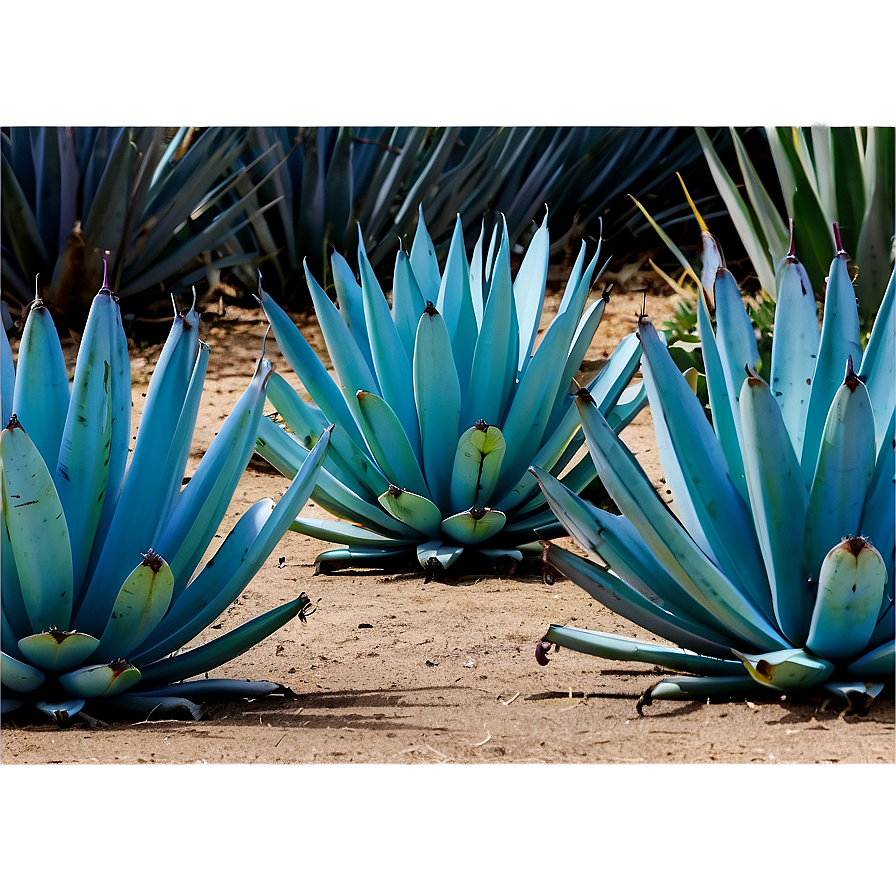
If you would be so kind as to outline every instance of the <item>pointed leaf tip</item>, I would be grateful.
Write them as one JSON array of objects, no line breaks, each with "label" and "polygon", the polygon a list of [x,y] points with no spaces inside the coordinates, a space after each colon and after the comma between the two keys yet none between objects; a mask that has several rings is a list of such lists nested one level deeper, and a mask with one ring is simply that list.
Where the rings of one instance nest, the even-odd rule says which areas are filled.
[{"label": "pointed leaf tip", "polygon": [[795,258],[795,250],[794,227],[794,223],[792,217],[789,220],[789,226],[790,240],[788,254],[787,258]]},{"label": "pointed leaf tip", "polygon": [[836,251],[838,256],[844,256],[847,254],[844,249],[842,243],[839,225],[838,222],[833,222],[833,228]]},{"label": "pointed leaf tip", "polygon": [[544,641],[542,640],[537,643],[535,649],[535,656],[536,660],[540,665],[545,666],[549,663],[548,652],[552,646],[550,642]]}]

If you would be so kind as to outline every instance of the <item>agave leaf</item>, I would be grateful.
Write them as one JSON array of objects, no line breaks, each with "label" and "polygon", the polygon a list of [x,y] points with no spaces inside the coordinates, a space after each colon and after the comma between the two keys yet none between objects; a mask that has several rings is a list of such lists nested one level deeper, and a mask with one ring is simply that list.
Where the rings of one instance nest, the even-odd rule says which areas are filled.
[{"label": "agave leaf", "polygon": [[418,323],[427,305],[418,284],[408,256],[404,251],[399,251],[396,256],[396,261],[393,280],[392,312],[397,330],[409,359],[413,362]]},{"label": "agave leaf", "polygon": [[804,644],[811,608],[811,596],[800,570],[807,503],[807,497],[799,472],[799,463],[784,425],[780,410],[767,384],[759,377],[752,374],[745,379],[740,396],[743,459],[751,506],[770,587],[776,619],[781,630],[792,644]]},{"label": "agave leaf", "polygon": [[455,363],[461,388],[461,405],[465,408],[468,398],[468,392],[472,387],[471,374],[478,332],[470,285],[470,271],[466,255],[461,220],[458,214],[450,244],[440,285],[436,307],[444,317],[455,357]]},{"label": "agave leaf", "polygon": [[338,386],[332,379],[315,353],[286,313],[276,304],[266,292],[260,290],[260,303],[273,331],[280,350],[328,421],[341,427],[357,445],[364,444],[361,432]]},{"label": "agave leaf", "polygon": [[[111,424],[111,443],[109,451],[109,465],[104,502],[94,541],[94,546],[105,541],[121,494],[126,468],[129,460],[131,443],[131,413],[132,403],[130,358],[119,305],[116,300],[112,314],[104,316],[105,324],[112,328],[111,341],[111,400],[110,404]],[[94,549],[88,568],[89,575],[97,553]]]},{"label": "agave leaf", "polygon": [[363,242],[359,234],[358,262],[360,270],[364,305],[376,375],[380,389],[378,393],[394,412],[416,457],[420,459],[420,438],[417,423],[417,416],[412,393],[407,387],[412,380],[412,368],[384,295],[363,249]]},{"label": "agave leaf", "polygon": [[86,701],[80,697],[68,700],[46,701],[35,701],[34,707],[41,711],[61,724],[66,724],[83,709]]},{"label": "agave leaf", "polygon": [[501,469],[507,445],[499,428],[480,421],[462,434],[458,441],[451,473],[450,507],[455,514],[468,507],[484,506],[490,501]]},{"label": "agave leaf", "polygon": [[674,509],[687,530],[697,543],[739,589],[748,593],[763,606],[771,608],[768,582],[763,572],[762,558],[749,509],[731,481],[724,454],[706,417],[701,403],[682,376],[650,321],[642,317],[638,327],[641,347],[644,353],[643,376],[652,411],[661,463],[675,503]]},{"label": "agave leaf", "polygon": [[[339,305],[339,312],[346,326],[350,332],[370,371],[374,371],[374,366],[364,310],[362,289],[355,279],[347,261],[335,250],[330,257],[331,268]],[[306,279],[310,276],[305,265]]]},{"label": "agave leaf", "polygon": [[748,676],[715,676],[711,677],[677,676],[665,679],[652,686],[641,698],[639,706],[649,705],[655,700],[661,699],[670,700],[704,700],[714,696],[732,697],[737,696],[747,697],[753,695],[762,696],[765,687]]},{"label": "agave leaf", "polygon": [[401,547],[411,547],[419,542],[419,538],[400,538],[381,535],[358,524],[337,520],[322,520],[298,517],[290,525],[290,530],[321,540],[352,546],[386,549]]},{"label": "agave leaf", "polygon": [[557,645],[607,659],[636,661],[660,666],[669,670],[699,674],[737,675],[742,666],[734,661],[705,656],[677,647],[670,647],[623,636],[589,631],[569,626],[551,625],[542,640]]},{"label": "agave leaf", "polygon": [[662,501],[628,449],[609,427],[591,402],[580,399],[579,404],[586,439],[599,476],[619,508],[632,522],[663,565],[681,586],[734,633],[750,643],[783,647],[787,644],[761,610],[726,578],[696,546]]},{"label": "agave leaf", "polygon": [[243,653],[294,618],[307,605],[308,599],[303,594],[298,597],[261,615],[215,639],[185,652],[150,663],[142,669],[144,684],[152,684],[174,682],[202,674],[225,663]]},{"label": "agave leaf", "polygon": [[3,523],[8,533],[26,611],[34,632],[54,627],[67,629],[72,614],[73,574],[70,535],[60,500],[46,464],[14,416],[0,437],[0,456],[2,460],[2,509]]},{"label": "agave leaf", "polygon": [[211,348],[205,343],[200,341],[198,353],[167,459],[164,468],[165,474],[159,484],[160,492],[166,493],[162,503],[164,508],[160,516],[161,521],[168,519],[181,497],[183,482],[190,453],[193,433],[195,429]]},{"label": "agave leaf", "polygon": [[841,251],[831,264],[825,297],[820,344],[808,407],[804,445],[801,459],[804,478],[808,489],[814,474],[827,415],[834,397],[843,381],[843,374],[847,360],[851,357],[854,368],[861,368],[862,356],[855,293],[847,270],[846,255]]},{"label": "agave leaf", "polygon": [[[394,520],[377,505],[367,501],[326,470],[322,468],[311,498],[321,507],[339,517],[360,522],[380,534],[402,537],[414,532],[410,529]],[[302,465],[309,452],[306,448],[266,416],[260,420],[256,451],[284,475],[290,478],[294,477]]]},{"label": "agave leaf", "polygon": [[607,608],[653,633],[685,649],[708,656],[724,659],[733,659],[730,646],[717,630],[707,627],[688,619],[682,619],[673,612],[643,594],[618,576],[587,559],[551,544],[546,549],[545,560],[562,574],[576,583]]},{"label": "agave leaf", "polygon": [[497,505],[508,492],[512,490],[526,471],[542,442],[564,370],[556,361],[561,347],[569,345],[570,333],[577,323],[570,309],[552,322],[521,379],[502,428],[508,448],[495,492]]},{"label": "agave leaf", "polygon": [[775,315],[775,336],[772,346],[770,383],[797,456],[801,456],[806,424],[806,419],[819,344],[818,320],[815,299],[805,269],[793,255],[787,255],[779,269]]},{"label": "agave leaf", "polygon": [[[330,438],[330,444],[324,466],[329,471],[354,487],[361,493],[368,492],[371,500],[387,488],[389,484],[364,446],[356,445],[342,428],[334,428]],[[302,401],[292,387],[275,371],[268,383],[267,398],[280,414],[296,439],[302,442],[306,449],[310,450],[328,424],[325,416],[316,408]]]},{"label": "agave leaf", "polygon": [[444,534],[462,544],[469,545],[479,544],[494,536],[504,528],[507,519],[505,514],[499,511],[488,508],[481,509],[473,508],[445,518],[441,523],[441,529]]},{"label": "agave leaf", "polygon": [[[759,226],[757,237],[761,234],[764,245],[764,254],[774,267],[775,262],[786,255],[788,243],[788,232],[773,201],[766,191],[753,166],[735,128],[731,127],[730,132],[748,197]],[[748,250],[752,261],[754,255]],[[763,288],[767,289],[766,284],[762,283]],[[777,294],[769,293],[774,298]]]},{"label": "agave leaf", "polygon": [[148,656],[153,660],[181,647],[198,635],[238,597],[253,578],[311,495],[328,449],[331,429],[327,429],[307,457],[283,496],[270,512],[262,503],[249,523],[239,521],[214,557],[179,596],[175,595],[171,609],[157,630],[141,644],[141,653],[133,659],[144,663]]},{"label": "agave leaf", "polygon": [[19,640],[18,647],[22,654],[28,662],[44,670],[53,671],[67,670],[80,665],[93,654],[99,642],[97,638],[81,632],[52,630],[27,636]]},{"label": "agave leaf", "polygon": [[32,208],[5,152],[0,160],[1,171],[0,186],[3,196],[3,216],[9,221],[9,227],[4,229],[4,235],[10,237],[6,247],[17,261],[22,271],[49,272],[51,261]]},{"label": "agave leaf", "polygon": [[611,514],[592,505],[567,488],[563,483],[541,470],[536,470],[540,486],[557,518],[581,546],[593,556],[597,556],[625,582],[660,607],[667,607],[669,612],[684,622],[695,625],[707,640],[729,643],[735,636],[720,624],[718,620],[688,594],[656,559],[637,529],[624,516]]},{"label": "agave leaf", "polygon": [[392,516],[430,538],[438,536],[441,530],[442,518],[441,511],[432,501],[425,497],[392,485],[386,492],[379,496],[379,502]]},{"label": "agave leaf", "polygon": [[13,370],[11,364],[3,369],[4,389],[15,387],[10,409],[4,401],[3,424],[7,422],[11,413],[15,413],[49,468],[55,469],[69,405],[70,389],[65,363],[56,329],[49,311],[42,302],[36,301],[29,310],[18,351],[17,370]]},{"label": "agave leaf", "polygon": [[867,319],[873,314],[888,277],[892,277],[892,252],[894,223],[893,195],[894,128],[868,128],[868,143],[865,171],[867,202],[856,245],[856,252],[863,274],[860,281],[859,303],[861,312]]},{"label": "agave leaf", "polygon": [[67,672],[59,676],[59,682],[65,692],[76,698],[90,699],[115,696],[128,690],[141,680],[141,672],[131,664],[117,661],[106,664],[87,666]]},{"label": "agave leaf", "polygon": [[175,683],[156,688],[148,688],[140,687],[136,692],[132,692],[127,695],[144,700],[169,701],[176,698],[180,701],[188,702],[202,699],[211,700],[232,699],[256,699],[277,694],[290,693],[284,686],[268,681],[254,681],[238,679],[208,678],[199,678]]},{"label": "agave leaf", "polygon": [[489,285],[487,302],[482,313],[482,325],[476,340],[468,389],[462,389],[466,396],[461,419],[467,423],[475,411],[482,419],[502,421],[513,388],[517,370],[517,349],[519,342],[517,314],[511,281],[509,247],[505,234],[499,249],[493,276]]},{"label": "agave leaf", "polygon": [[157,488],[159,471],[169,456],[199,351],[198,330],[198,314],[192,310],[175,319],[150,382],[131,461],[104,544],[98,545],[88,569],[87,584],[75,616],[76,625],[83,630],[100,631],[104,628],[117,590],[133,568],[134,560],[152,546],[169,490]]},{"label": "agave leaf", "polygon": [[203,717],[199,706],[187,699],[180,697],[144,696],[140,693],[126,692],[109,699],[109,704],[132,712],[145,714],[147,718],[153,717],[174,718],[179,717],[179,711],[185,711],[194,721],[198,721]]},{"label": "agave leaf", "polygon": [[[135,647],[142,643],[156,627],[169,608],[175,583],[174,576],[169,565],[157,554],[150,551],[122,585],[111,610],[110,617],[93,657],[100,662],[108,662],[117,657],[129,656]],[[89,695],[69,690],[77,697]]]},{"label": "agave leaf", "polygon": [[54,475],[54,481],[69,527],[73,565],[73,582],[75,591],[80,594],[101,516],[107,486],[112,444],[112,384],[113,354],[123,348],[120,343],[113,346],[111,339],[117,308],[109,290],[105,289],[94,299],[79,350],[71,397]]},{"label": "agave leaf", "polygon": [[716,340],[736,430],[740,432],[739,398],[742,385],[746,378],[745,368],[757,369],[759,357],[755,335],[736,282],[731,274],[725,269],[720,269],[717,275],[713,293],[715,304],[717,325]]},{"label": "agave leaf", "polygon": [[481,331],[485,302],[487,295],[488,284],[485,280],[483,262],[485,228],[483,219],[480,229],[480,233],[473,250],[470,263],[470,278],[471,296],[477,328]]},{"label": "agave leaf", "polygon": [[434,247],[425,223],[422,206],[420,204],[417,226],[410,254],[410,264],[424,301],[437,302],[440,288],[441,277]]},{"label": "agave leaf", "polygon": [[774,297],[775,281],[773,268],[768,259],[767,251],[753,222],[747,206],[727,172],[704,129],[697,126],[695,129],[709,166],[714,182],[725,203],[739,236],[745,247],[755,268],[762,287],[769,295]]},{"label": "agave leaf", "polygon": [[436,568],[448,569],[459,559],[464,550],[464,545],[446,544],[436,539],[417,546],[416,552],[419,565],[425,569]]},{"label": "agave leaf", "polygon": [[834,397],[822,437],[818,460],[809,495],[802,563],[803,577],[814,577],[829,549],[847,533],[857,533],[875,468],[874,420],[868,392],[861,380],[849,369],[844,383]]},{"label": "agave leaf", "polygon": [[321,331],[329,348],[330,357],[338,377],[342,392],[348,406],[355,413],[357,408],[355,398],[358,389],[380,394],[379,384],[347,326],[332,302],[311,275],[306,263],[304,267],[306,280]]},{"label": "agave leaf", "polygon": [[420,316],[413,356],[413,388],[422,447],[423,467],[426,480],[436,504],[441,507],[448,506],[451,483],[451,449],[456,443],[459,428],[461,392],[450,341],[444,319],[431,303],[427,303],[425,312]]},{"label": "agave leaf", "polygon": [[732,407],[733,401],[728,388],[717,341],[711,325],[705,299],[700,294],[697,301],[698,329],[700,336],[706,376],[706,380],[714,428],[726,458],[730,477],[744,500],[748,500],[743,461]]},{"label": "agave leaf", "polygon": [[834,669],[834,664],[822,658],[813,656],[800,648],[788,648],[763,654],[749,654],[733,651],[742,661],[750,675],[759,683],[784,691],[808,689],[819,685],[829,679]]},{"label": "agave leaf", "polygon": [[109,159],[85,217],[83,229],[95,246],[102,249],[117,249],[127,216],[133,176],[133,162],[137,160],[138,149],[131,137],[130,128],[121,128],[110,152]]},{"label": "agave leaf", "polygon": [[4,651],[0,654],[0,680],[5,688],[9,688],[19,693],[29,693],[40,687],[46,679],[45,674],[37,668],[25,662],[20,661]]},{"label": "agave leaf", "polygon": [[858,531],[870,538],[875,545],[879,545],[883,553],[890,552],[889,561],[892,565],[894,546],[894,529],[896,525],[896,459],[894,459],[894,424],[896,424],[896,413],[891,412],[889,426],[881,441],[872,481],[869,487]]},{"label": "agave leaf", "polygon": [[889,419],[892,415],[896,393],[892,385],[896,375],[896,337],[894,319],[894,309],[896,289],[896,272],[890,278],[879,309],[859,371],[859,376],[868,388],[875,419],[875,436],[879,446],[886,440],[884,434]]},{"label": "agave leaf", "polygon": [[866,539],[859,537],[845,539],[833,547],[822,560],[818,581],[818,591],[813,611],[806,645],[813,653],[834,660],[846,660],[856,656],[867,646],[876,625],[887,578],[887,567],[879,551]]},{"label": "agave leaf", "polygon": [[546,213],[542,223],[532,238],[513,284],[513,293],[519,330],[519,354],[517,368],[522,373],[532,353],[544,302],[548,268],[549,238]]},{"label": "agave leaf", "polygon": [[892,675],[896,666],[896,642],[892,639],[872,650],[855,660],[846,667],[848,674],[857,678],[864,679]]},{"label": "agave leaf", "polygon": [[[359,391],[357,395],[359,410],[359,419],[365,438],[373,456],[391,483],[431,499],[431,494],[421,471],[417,454],[397,415],[386,400],[369,392]],[[415,418],[414,432],[419,433]]]}]

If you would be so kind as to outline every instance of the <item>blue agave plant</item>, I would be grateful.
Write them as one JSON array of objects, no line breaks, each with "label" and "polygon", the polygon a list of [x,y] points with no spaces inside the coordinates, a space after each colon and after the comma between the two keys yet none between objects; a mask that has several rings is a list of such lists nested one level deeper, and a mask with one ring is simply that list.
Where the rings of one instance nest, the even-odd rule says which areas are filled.
[{"label": "blue agave plant", "polygon": [[647,691],[638,707],[657,699],[698,699],[717,694],[782,693],[820,687],[864,706],[894,677],[894,379],[896,375],[892,273],[866,349],[861,346],[856,296],[837,232],[837,251],[828,276],[820,335],[814,294],[805,271],[791,250],[778,269],[776,322],[768,380],[759,376],[755,336],[735,283],[713,238],[705,234],[702,286],[715,307],[716,329],[711,326],[708,301],[702,296],[697,309],[713,424],[646,317],[639,322],[643,372],[654,421],[659,452],[675,513],[671,513],[595,404],[586,397],[578,399],[586,439],[600,477],[623,515],[605,513],[572,494],[546,470],[535,470],[548,501],[568,531],[599,563],[547,543],[544,560],[621,615],[677,646],[552,625],[535,652],[542,664],[551,643],[607,658],[635,660],[690,674],[661,681]]},{"label": "blue agave plant", "polygon": [[[576,493],[596,479],[595,467],[588,456],[571,464],[584,440],[570,389],[599,323],[607,298],[586,304],[597,266],[597,252],[588,264],[583,243],[556,314],[536,348],[536,338],[545,298],[549,243],[546,217],[534,236],[514,280],[511,275],[511,246],[506,227],[496,228],[486,249],[483,231],[468,262],[459,215],[443,273],[440,269],[421,213],[411,252],[398,251],[391,308],[374,275],[359,238],[360,285],[341,255],[331,256],[339,310],[306,270],[307,281],[338,382],[332,378],[294,324],[264,290],[259,298],[281,349],[316,404],[302,401],[282,378],[274,376],[267,394],[283,421],[261,420],[257,451],[286,475],[293,475],[326,425],[336,424],[330,449],[312,498],[340,520],[296,519],[293,530],[348,546],[319,555],[319,571],[336,565],[381,566],[413,556],[430,572],[449,567],[468,551],[512,569],[525,553],[540,553],[536,535],[560,530],[528,467],[534,462],[551,471]],[[583,386],[617,430],[625,426],[647,401],[642,386],[625,391],[641,356],[635,333],[621,343],[601,371]]]},{"label": "blue agave plant", "polygon": [[64,724],[91,702],[101,700],[135,712],[186,710],[199,717],[196,701],[225,696],[256,696],[283,690],[274,683],[194,678],[232,659],[300,613],[309,601],[304,594],[201,646],[178,652],[211,624],[245,588],[309,496],[330,435],[326,431],[278,503],[264,498],[245,512],[211,560],[193,576],[221,522],[252,452],[272,366],[261,357],[252,380],[185,486],[181,489],[210,351],[198,338],[198,313],[178,313],[152,377],[129,465],[131,390],[129,358],[117,300],[105,285],[93,300],[70,388],[60,343],[47,307],[39,300],[32,304],[23,333],[16,369],[5,333],[2,338],[2,415],[8,423],[0,438],[2,493],[2,573],[0,681],[3,714],[31,704]]}]

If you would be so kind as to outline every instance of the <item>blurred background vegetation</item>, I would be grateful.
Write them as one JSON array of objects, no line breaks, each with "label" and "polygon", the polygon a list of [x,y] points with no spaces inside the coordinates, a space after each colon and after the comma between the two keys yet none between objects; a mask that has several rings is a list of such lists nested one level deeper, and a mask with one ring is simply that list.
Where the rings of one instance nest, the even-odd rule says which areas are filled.
[{"label": "blurred background vegetation", "polygon": [[328,255],[332,247],[354,263],[360,224],[368,255],[379,277],[389,283],[400,241],[408,249],[421,206],[438,253],[445,250],[459,212],[469,247],[503,215],[519,256],[548,206],[550,211],[552,275],[561,282],[581,240],[604,240],[603,253],[613,255],[608,272],[624,281],[650,259],[674,280],[682,269],[630,197],[635,196],[686,254],[696,254],[701,235],[675,173],[679,173],[701,214],[729,252],[727,262],[745,289],[773,300],[773,258],[781,255],[781,229],[794,214],[805,223],[796,246],[810,261],[829,252],[830,214],[842,218],[845,243],[868,281],[892,267],[892,236],[882,245],[862,234],[893,233],[893,129],[834,128],[546,127],[367,127],[56,128],[20,127],[2,128],[2,296],[14,323],[35,295],[35,278],[58,323],[78,332],[101,279],[104,258],[131,331],[172,316],[170,294],[186,305],[195,286],[203,303],[251,302],[260,270],[267,290],[294,311],[310,305],[301,270],[303,259],[321,283],[329,284]]}]

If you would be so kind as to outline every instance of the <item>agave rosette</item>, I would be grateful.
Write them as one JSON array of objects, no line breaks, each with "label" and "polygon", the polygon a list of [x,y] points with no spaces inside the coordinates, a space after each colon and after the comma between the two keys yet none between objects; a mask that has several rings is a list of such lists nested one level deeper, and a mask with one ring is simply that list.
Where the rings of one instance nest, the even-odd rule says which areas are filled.
[{"label": "agave rosette", "polygon": [[688,674],[665,679],[647,691],[639,706],[654,699],[699,699],[711,695],[800,691],[820,687],[865,706],[894,676],[894,280],[891,276],[866,349],[861,346],[856,297],[840,242],[828,276],[820,334],[815,299],[804,269],[791,251],[778,268],[776,323],[768,383],[758,373],[755,335],[735,283],[712,236],[704,235],[703,287],[715,306],[716,328],[711,326],[708,303],[701,293],[698,316],[712,416],[712,425],[648,319],[641,319],[642,366],[666,482],[673,495],[673,515],[592,401],[579,400],[585,436],[600,477],[623,515],[606,514],[571,493],[548,472],[536,470],[543,491],[568,532],[600,563],[547,544],[546,561],[620,614],[676,646],[552,625],[535,652],[543,664],[551,642],[605,658],[638,660]]},{"label": "agave rosette", "polygon": [[198,717],[196,700],[275,693],[283,688],[273,683],[203,678],[189,681],[237,656],[300,613],[308,599],[302,595],[201,646],[178,652],[209,626],[246,587],[308,497],[329,439],[326,432],[278,503],[263,498],[244,513],[210,561],[194,575],[221,522],[252,452],[271,371],[270,361],[260,359],[253,378],[188,481],[182,488],[210,350],[199,340],[197,311],[178,313],[153,374],[128,466],[131,425],[131,383],[129,358],[117,300],[105,285],[93,300],[70,387],[57,333],[47,308],[39,299],[31,305],[15,366],[6,336],[2,336],[3,418],[9,421],[0,438],[2,469],[2,664],[0,670],[3,714],[30,703],[63,723],[82,711],[87,701],[105,699],[126,709],[144,712],[186,710]]},{"label": "agave rosette", "polygon": [[[597,265],[597,252],[588,264],[583,243],[557,311],[536,349],[536,338],[545,298],[549,243],[546,218],[533,237],[514,280],[511,276],[511,247],[506,227],[495,228],[487,248],[483,231],[468,262],[459,215],[442,274],[421,213],[410,253],[397,252],[391,307],[375,277],[359,238],[360,285],[341,255],[331,256],[339,310],[306,270],[306,278],[338,382],[332,378],[292,321],[263,290],[260,300],[281,349],[314,401],[303,402],[291,387],[274,374],[267,394],[283,422],[266,417],[259,428],[258,452],[286,475],[292,475],[326,425],[335,424],[330,451],[311,497],[338,520],[297,518],[293,530],[346,546],[319,555],[318,570],[342,566],[382,567],[414,556],[428,572],[450,567],[467,550],[512,569],[527,551],[538,552],[537,536],[559,531],[559,526],[528,468],[533,462],[551,471],[577,494],[596,478],[591,457],[575,458],[584,440],[570,389],[607,304],[603,296],[587,304]],[[601,371],[583,387],[617,430],[625,426],[647,401],[642,386],[626,388],[639,363],[640,347],[634,332],[620,344]]]}]

